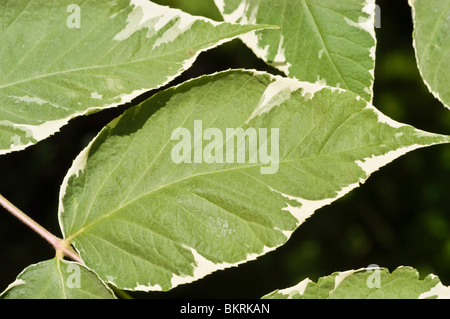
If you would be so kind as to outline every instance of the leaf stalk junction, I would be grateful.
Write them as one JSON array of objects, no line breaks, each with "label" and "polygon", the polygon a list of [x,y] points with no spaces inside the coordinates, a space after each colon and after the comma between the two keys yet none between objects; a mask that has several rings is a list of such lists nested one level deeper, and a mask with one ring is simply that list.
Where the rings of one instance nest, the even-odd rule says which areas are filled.
[{"label": "leaf stalk junction", "polygon": [[27,215],[19,209],[13,204],[0,194],[0,205],[34,231],[52,245],[56,252],[56,256],[61,259],[66,256],[79,263],[84,265],[84,263],[78,254],[71,248],[70,244],[67,240],[59,238],[48,231]]}]

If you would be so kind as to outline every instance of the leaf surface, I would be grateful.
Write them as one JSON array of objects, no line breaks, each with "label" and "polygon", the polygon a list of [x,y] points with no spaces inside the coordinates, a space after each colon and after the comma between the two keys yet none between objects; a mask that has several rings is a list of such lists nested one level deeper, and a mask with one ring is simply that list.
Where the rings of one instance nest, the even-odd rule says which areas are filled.
[{"label": "leaf surface", "polygon": [[31,265],[24,270],[17,278],[0,296],[3,299],[111,299],[116,297],[110,289],[91,271],[77,263],[54,258],[37,264]]},{"label": "leaf surface", "polygon": [[[61,186],[59,216],[64,237],[74,244],[86,264],[104,280],[124,289],[147,290],[167,290],[180,284],[194,281],[216,270],[230,267],[255,258],[284,244],[295,229],[319,208],[343,196],[366,180],[372,172],[409,151],[430,145],[449,142],[449,137],[424,132],[390,120],[355,93],[248,70],[232,70],[199,78],[161,92],[125,113],[105,127],[75,161]],[[255,137],[238,147],[237,137],[227,132],[240,132]],[[179,146],[182,141],[189,141],[184,153],[186,161],[178,162]],[[181,130],[190,134],[190,139],[182,139],[175,133]],[[238,150],[246,154],[245,161],[239,161]]]},{"label": "leaf surface", "polygon": [[421,75],[430,92],[448,108],[450,108],[450,88],[448,84],[450,83],[450,2],[446,0],[409,0],[413,13],[414,30],[413,35],[416,58]]},{"label": "leaf surface", "polygon": [[161,6],[145,0],[76,1],[72,0],[53,1],[32,0],[28,1],[0,1],[0,154],[23,149],[55,133],[72,118],[129,102],[146,91],[163,86],[189,68],[201,52],[216,46],[241,34],[262,27],[235,25],[215,22],[202,17],[194,17],[181,11]]},{"label": "leaf surface", "polygon": [[263,0],[252,1],[242,0],[214,0],[225,21],[244,24],[263,23],[278,25],[281,29],[281,33],[274,30],[267,30],[252,32],[240,37],[247,46],[253,50],[255,54],[266,62],[279,69],[289,76],[303,81],[316,82],[353,91],[368,101],[372,101],[375,60],[375,50],[376,42],[374,26],[375,18],[375,0],[348,0],[344,1],[326,0],[285,0],[281,1]]},{"label": "leaf surface", "polygon": [[386,268],[365,268],[341,272],[336,272],[328,276],[319,278],[316,283],[307,278],[295,286],[281,290],[277,290],[263,297],[263,299],[421,299],[450,298],[450,288],[443,286],[438,277],[431,275],[426,276],[423,280],[419,278],[419,274],[417,270],[410,267],[399,267],[391,273]]}]

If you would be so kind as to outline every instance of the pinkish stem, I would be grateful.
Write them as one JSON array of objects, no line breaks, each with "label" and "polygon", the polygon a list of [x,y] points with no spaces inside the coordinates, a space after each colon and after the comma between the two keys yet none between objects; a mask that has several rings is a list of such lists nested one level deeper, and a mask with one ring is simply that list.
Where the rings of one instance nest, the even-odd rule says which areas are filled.
[{"label": "pinkish stem", "polygon": [[24,213],[5,198],[0,194],[0,206],[2,206],[9,212],[33,230],[53,246],[56,251],[58,257],[63,257],[60,255],[65,255],[78,262],[84,264],[80,257],[76,252],[71,249],[69,244],[64,240],[57,237],[45,229]]}]

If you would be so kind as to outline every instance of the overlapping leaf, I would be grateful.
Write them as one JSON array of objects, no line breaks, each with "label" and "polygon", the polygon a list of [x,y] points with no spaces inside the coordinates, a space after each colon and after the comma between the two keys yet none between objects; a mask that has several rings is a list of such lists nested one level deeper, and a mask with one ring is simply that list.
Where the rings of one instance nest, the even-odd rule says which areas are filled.
[{"label": "overlapping leaf", "polygon": [[[253,71],[234,70],[196,79],[157,94],[138,106],[131,108],[101,131],[96,139],[77,157],[62,186],[59,216],[64,236],[74,245],[89,268],[94,269],[102,279],[124,289],[147,290],[167,290],[180,284],[194,281],[216,270],[230,267],[255,258],[285,243],[296,228],[317,209],[332,202],[358,186],[380,167],[411,150],[434,144],[449,142],[449,137],[426,133],[390,120],[354,93]],[[256,132],[258,138],[239,147],[227,143],[237,136],[227,134],[239,128],[242,134]],[[180,131],[192,136],[191,144],[183,151],[183,161],[179,162]],[[240,149],[248,154],[243,162],[236,155]]]},{"label": "overlapping leaf", "polygon": [[226,21],[245,24],[252,23],[267,23],[280,26],[282,33],[271,30],[252,32],[241,37],[245,44],[251,48],[258,57],[281,70],[287,75],[303,81],[325,83],[330,86],[343,88],[354,92],[368,100],[372,100],[372,88],[374,77],[376,39],[374,30],[375,0],[347,0],[343,1],[327,0],[285,0],[281,1],[263,0],[214,0]]},{"label": "overlapping leaf", "polygon": [[32,0],[28,1],[0,1],[0,154],[22,149],[53,134],[74,117],[128,102],[145,91],[162,86],[191,66],[199,53],[257,27],[233,25],[215,22],[204,18],[191,16],[181,11],[157,5],[146,0],[123,0],[93,1],[68,0],[58,1]]},{"label": "overlapping leaf", "polygon": [[55,258],[28,267],[17,277],[16,281],[11,284],[0,296],[2,299],[111,299],[115,297],[110,288],[106,285],[91,271],[76,263]]},{"label": "overlapping leaf", "polygon": [[426,84],[435,97],[441,101],[447,108],[450,108],[450,89],[449,85],[450,79],[450,1],[446,0],[409,0],[413,13],[414,31],[413,35],[417,61],[420,72]]},{"label": "overlapping leaf", "polygon": [[438,277],[430,274],[421,281],[418,271],[409,267],[399,267],[391,273],[386,268],[366,268],[341,272],[336,272],[331,275],[319,278],[316,283],[307,278],[295,286],[290,288],[275,291],[263,297],[263,299],[421,299],[450,298],[450,288],[443,286]]}]

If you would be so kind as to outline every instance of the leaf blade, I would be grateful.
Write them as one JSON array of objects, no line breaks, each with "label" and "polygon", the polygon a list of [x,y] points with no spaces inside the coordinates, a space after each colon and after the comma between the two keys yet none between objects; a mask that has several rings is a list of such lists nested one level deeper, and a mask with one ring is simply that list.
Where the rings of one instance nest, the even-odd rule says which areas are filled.
[{"label": "leaf blade", "polygon": [[113,299],[115,296],[109,287],[108,287],[91,271],[77,263],[65,261],[55,258],[53,259],[31,265],[19,274],[17,278],[0,296],[1,299]]},{"label": "leaf blade", "polygon": [[416,59],[419,70],[424,82],[430,91],[445,107],[450,108],[450,91],[448,87],[450,67],[450,58],[449,54],[450,50],[450,34],[449,30],[450,16],[450,4],[446,1],[435,0],[431,1],[410,0],[409,3],[412,8],[414,28],[413,35],[413,42],[416,55]]},{"label": "leaf blade", "polygon": [[410,267],[399,267],[391,273],[385,268],[364,268],[342,272],[336,272],[328,276],[322,277],[318,279],[317,283],[307,279],[292,287],[280,290],[276,290],[262,297],[264,299],[401,299],[448,298],[450,291],[449,287],[444,287],[437,276],[429,275],[422,280],[420,280],[418,271]]},{"label": "leaf blade", "polygon": [[355,92],[368,101],[372,101],[375,60],[376,37],[374,28],[375,16],[375,1],[356,0],[342,2],[330,1],[298,0],[285,1],[275,4],[268,0],[249,2],[242,0],[214,0],[225,21],[239,23],[266,23],[281,26],[281,34],[268,30],[249,33],[240,37],[247,46],[259,57],[269,64],[277,68],[289,76],[303,81],[323,83]]},{"label": "leaf blade", "polygon": [[[118,119],[106,127],[80,155],[61,186],[59,216],[64,237],[74,244],[84,262],[98,273],[102,279],[123,289],[140,290],[168,290],[180,284],[196,280],[215,270],[231,267],[255,258],[284,244],[295,229],[321,207],[329,204],[357,187],[379,168],[409,151],[434,144],[450,142],[448,137],[426,133],[390,120],[354,93],[254,71],[233,70],[196,79],[159,93],[140,105],[127,111]],[[279,129],[279,160],[272,162],[279,169],[273,174],[262,174],[262,168],[269,168],[268,162],[174,163],[172,149],[176,144],[171,134],[180,127],[194,133],[197,120],[202,120],[203,129],[219,129],[224,135],[228,128]],[[121,265],[134,270],[123,278],[115,264],[104,262],[112,256]]]},{"label": "leaf blade", "polygon": [[[34,0],[27,3],[22,2],[2,3],[0,10],[5,27],[1,30],[0,69],[2,76],[0,80],[0,155],[23,149],[55,133],[73,118],[129,102],[144,92],[165,85],[191,66],[200,53],[244,33],[259,27],[234,25],[216,22],[205,18],[192,16],[181,11],[157,5],[145,0],[91,1],[60,1],[54,5],[44,1]],[[70,28],[69,20],[74,13],[67,12],[68,7],[78,5],[81,20],[79,28]]]}]

